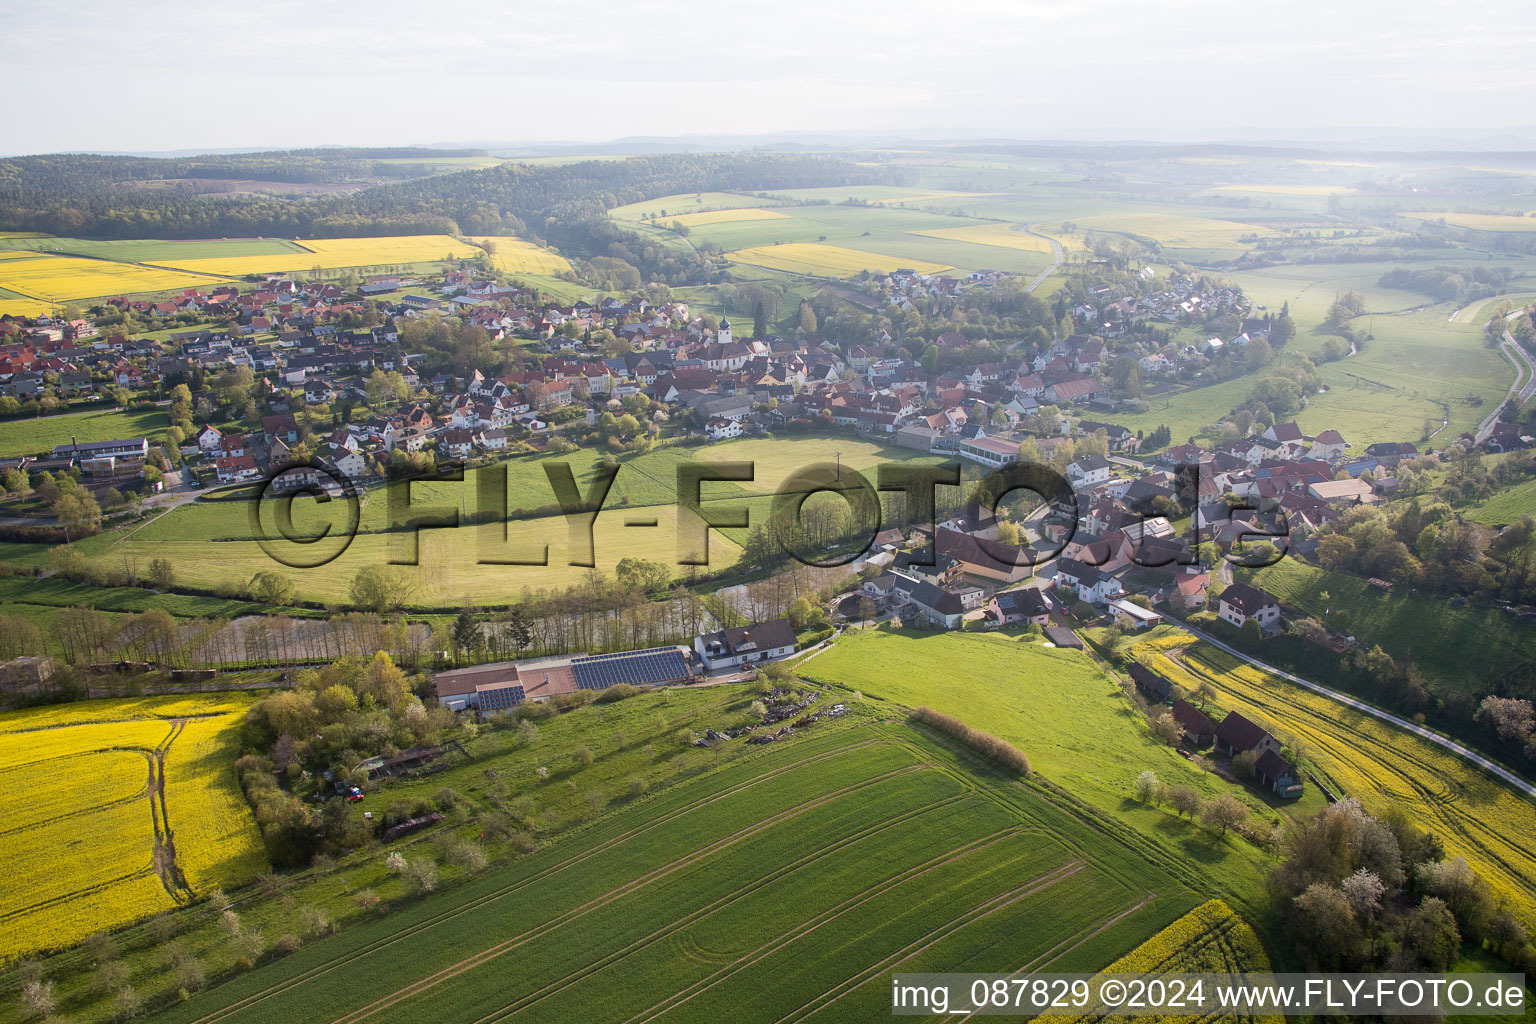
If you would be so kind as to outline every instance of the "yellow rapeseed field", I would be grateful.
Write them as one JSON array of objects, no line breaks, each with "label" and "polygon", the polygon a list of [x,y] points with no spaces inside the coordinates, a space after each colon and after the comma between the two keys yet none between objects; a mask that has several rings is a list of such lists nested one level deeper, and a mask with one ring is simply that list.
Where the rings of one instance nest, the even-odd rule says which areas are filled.
[{"label": "yellow rapeseed field", "polygon": [[525,273],[551,275],[571,270],[571,266],[564,257],[523,239],[512,236],[482,236],[469,239],[479,246],[489,242],[494,249],[493,262],[498,269],[510,274]]},{"label": "yellow rapeseed field", "polygon": [[919,230],[910,233],[914,234],[964,242],[1002,247],[1032,252],[1051,253],[1052,249],[1048,240],[1004,224],[982,224],[963,227]]},{"label": "yellow rapeseed field", "polygon": [[11,258],[0,261],[0,288],[38,300],[51,299],[63,302],[90,298],[206,286],[216,282],[215,278],[170,270],[101,260],[55,255],[28,254],[35,258]]},{"label": "yellow rapeseed field", "polygon": [[900,258],[818,243],[787,243],[741,249],[726,254],[726,258],[732,262],[793,273],[825,277],[850,277],[864,270],[888,272],[904,268],[927,274],[939,273],[953,268],[948,266],[907,258]]},{"label": "yellow rapeseed field", "polygon": [[676,222],[690,228],[715,223],[788,218],[788,215],[770,209],[754,208],[742,208],[683,214],[662,220],[662,224],[669,225]]},{"label": "yellow rapeseed field", "polygon": [[1358,798],[1367,811],[1381,813],[1391,806],[1402,807],[1422,826],[1440,836],[1449,855],[1461,855],[1524,920],[1536,920],[1536,807],[1446,750],[1377,719],[1251,667],[1204,644],[1195,644],[1181,654],[1135,646],[1132,655],[1192,691],[1204,680],[1214,687],[1220,707],[1241,712],[1285,738],[1293,737],[1301,743],[1303,755],[1342,795]]},{"label": "yellow rapeseed field", "polygon": [[447,235],[439,234],[361,238],[294,240],[310,252],[249,256],[221,257],[182,260],[162,265],[200,273],[236,276],[251,274],[302,274],[317,268],[327,270],[366,267],[380,267],[440,261],[446,257],[473,258],[482,254],[478,248]]},{"label": "yellow rapeseed field", "polygon": [[234,776],[232,765],[239,754],[238,739],[239,716],[220,716],[190,720],[175,741],[166,765],[168,815],[176,847],[177,861],[190,888],[196,893],[237,886],[269,868],[247,804]]},{"label": "yellow rapeseed field", "polygon": [[[217,886],[233,887],[267,869],[259,834],[233,775],[238,729],[252,699],[243,695],[202,696],[95,701],[0,714],[0,830],[8,857],[8,870],[0,885],[0,961],[73,944],[94,931],[120,927]],[[184,885],[170,872],[157,871],[156,850],[163,845],[162,867],[172,851]]]},{"label": "yellow rapeseed field", "polygon": [[29,317],[49,313],[51,309],[49,303],[43,301],[31,299],[14,299],[0,298],[0,315],[23,316]]},{"label": "yellow rapeseed field", "polygon": [[1536,217],[1524,216],[1443,212],[1404,212],[1400,216],[1423,221],[1438,221],[1443,219],[1449,225],[1487,232],[1525,232],[1536,231]]}]

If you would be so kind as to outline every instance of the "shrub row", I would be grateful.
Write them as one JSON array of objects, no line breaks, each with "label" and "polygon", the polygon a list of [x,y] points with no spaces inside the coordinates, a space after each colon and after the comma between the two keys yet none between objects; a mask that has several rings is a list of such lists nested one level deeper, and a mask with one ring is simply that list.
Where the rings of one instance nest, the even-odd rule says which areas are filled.
[{"label": "shrub row", "polygon": [[1023,751],[997,736],[971,727],[957,718],[936,711],[926,706],[921,706],[912,711],[911,720],[935,729],[959,741],[1005,769],[1021,776],[1027,776],[1031,770],[1029,759]]}]

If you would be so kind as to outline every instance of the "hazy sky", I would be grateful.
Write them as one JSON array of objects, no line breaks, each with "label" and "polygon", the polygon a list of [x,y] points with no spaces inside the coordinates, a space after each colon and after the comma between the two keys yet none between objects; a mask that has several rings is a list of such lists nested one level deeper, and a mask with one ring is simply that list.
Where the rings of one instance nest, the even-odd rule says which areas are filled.
[{"label": "hazy sky", "polygon": [[464,140],[602,140],[634,135],[861,130],[941,137],[1216,139],[1310,137],[1314,132],[1467,137],[1528,129],[1536,120],[1536,23],[1527,0],[1389,3],[1370,0],[1094,2],[1090,0],[964,0],[957,2],[814,0],[738,3],[369,0],[365,3],[199,0],[0,0],[4,37],[26,44],[0,90],[0,152],[424,143]]}]

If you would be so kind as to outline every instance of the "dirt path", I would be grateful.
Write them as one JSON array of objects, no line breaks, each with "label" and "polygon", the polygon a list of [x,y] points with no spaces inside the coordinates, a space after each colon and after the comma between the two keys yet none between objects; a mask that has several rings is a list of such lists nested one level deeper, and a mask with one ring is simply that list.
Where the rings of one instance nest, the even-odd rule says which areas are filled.
[{"label": "dirt path", "polygon": [[169,896],[179,905],[191,901],[192,893],[176,860],[173,832],[170,825],[166,803],[166,780],[165,759],[173,743],[186,726],[187,719],[176,719],[171,724],[171,732],[151,754],[149,798],[152,821],[155,834],[153,856],[154,868]]}]

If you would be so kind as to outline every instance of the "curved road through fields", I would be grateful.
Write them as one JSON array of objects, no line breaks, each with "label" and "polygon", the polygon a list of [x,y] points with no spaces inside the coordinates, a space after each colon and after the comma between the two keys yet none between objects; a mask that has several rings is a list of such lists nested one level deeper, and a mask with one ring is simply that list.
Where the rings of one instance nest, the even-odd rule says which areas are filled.
[{"label": "curved road through fields", "polygon": [[1064,249],[1058,240],[1034,230],[1033,227],[1026,226],[1025,230],[1031,234],[1044,239],[1049,242],[1052,247],[1053,257],[1052,265],[1032,280],[1026,291],[1031,294],[1053,273],[1064,263]]},{"label": "curved road through fields", "polygon": [[1449,751],[1494,776],[1525,796],[1536,799],[1536,786],[1530,783],[1487,758],[1433,731],[1337,691],[1284,671],[1252,657],[1200,629],[1181,622],[1182,628],[1220,650],[1264,671],[1410,732]]},{"label": "curved road through fields", "polygon": [[[1475,441],[1480,444],[1490,435],[1504,406],[1512,402],[1517,410],[1536,395],[1536,360],[1516,341],[1511,333],[1506,329],[1499,344],[1516,369],[1516,378],[1503,402],[1481,422],[1475,436]],[[1517,310],[1506,317],[1507,321],[1519,315],[1523,310]]]}]

